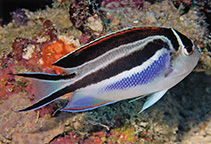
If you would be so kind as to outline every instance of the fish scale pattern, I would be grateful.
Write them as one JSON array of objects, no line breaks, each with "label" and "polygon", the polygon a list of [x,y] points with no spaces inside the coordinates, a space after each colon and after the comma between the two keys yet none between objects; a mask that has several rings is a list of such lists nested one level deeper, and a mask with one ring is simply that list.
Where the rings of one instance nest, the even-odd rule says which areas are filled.
[{"label": "fish scale pattern", "polygon": [[104,91],[119,90],[123,90],[125,89],[142,85],[147,84],[152,81],[158,76],[159,76],[162,70],[169,65],[170,62],[169,57],[169,53],[164,53],[156,60],[150,65],[146,68],[141,71],[139,71],[127,77],[125,77],[118,81],[114,83],[108,85],[104,88],[103,89]]}]

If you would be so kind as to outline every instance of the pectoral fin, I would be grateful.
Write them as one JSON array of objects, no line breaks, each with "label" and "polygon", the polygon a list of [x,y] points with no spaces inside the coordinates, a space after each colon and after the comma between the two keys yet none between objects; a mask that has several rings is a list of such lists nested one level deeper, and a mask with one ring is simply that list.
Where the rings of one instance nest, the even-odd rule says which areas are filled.
[{"label": "pectoral fin", "polygon": [[163,90],[158,92],[151,94],[153,95],[148,96],[148,97],[142,108],[142,109],[139,113],[143,112],[144,110],[148,108],[154,104],[159,100],[161,99],[163,95],[167,92],[167,90]]},{"label": "pectoral fin", "polygon": [[129,101],[129,103],[131,103],[140,99],[144,98],[144,97],[148,95],[143,95],[141,96],[140,96]]}]

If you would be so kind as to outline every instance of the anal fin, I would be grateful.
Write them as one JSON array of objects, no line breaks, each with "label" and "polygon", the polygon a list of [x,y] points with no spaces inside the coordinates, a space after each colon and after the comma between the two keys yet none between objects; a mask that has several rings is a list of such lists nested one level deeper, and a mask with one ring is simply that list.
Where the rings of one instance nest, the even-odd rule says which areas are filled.
[{"label": "anal fin", "polygon": [[70,99],[69,103],[61,110],[59,111],[76,112],[80,112],[92,110],[97,108],[100,107],[111,104],[112,104],[118,101],[114,101],[104,100],[97,98],[95,97],[97,96],[91,95],[87,95],[80,91],[76,91],[72,96]]}]

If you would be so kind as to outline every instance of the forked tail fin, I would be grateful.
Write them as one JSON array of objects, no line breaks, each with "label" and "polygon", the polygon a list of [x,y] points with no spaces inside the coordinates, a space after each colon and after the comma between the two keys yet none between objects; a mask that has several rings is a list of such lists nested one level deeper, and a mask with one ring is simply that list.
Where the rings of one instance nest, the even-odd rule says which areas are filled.
[{"label": "forked tail fin", "polygon": [[72,91],[67,89],[68,85],[68,82],[70,82],[70,78],[71,79],[75,77],[75,73],[67,75],[45,74],[47,73],[18,73],[16,74],[10,74],[13,75],[21,76],[25,77],[32,78],[32,84],[34,88],[36,93],[35,96],[34,104],[33,105],[26,108],[18,111],[19,112],[25,111],[29,111],[37,109],[46,105],[55,100],[59,97],[67,93],[67,91],[71,92]]}]

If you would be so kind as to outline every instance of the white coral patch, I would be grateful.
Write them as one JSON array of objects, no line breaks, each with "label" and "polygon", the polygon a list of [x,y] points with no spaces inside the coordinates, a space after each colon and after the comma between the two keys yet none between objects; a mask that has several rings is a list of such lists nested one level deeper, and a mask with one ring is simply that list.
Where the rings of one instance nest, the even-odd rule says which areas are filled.
[{"label": "white coral patch", "polygon": [[30,44],[30,45],[27,46],[23,51],[24,51],[22,56],[23,58],[28,60],[29,59],[31,58],[33,53],[35,49],[35,45]]}]

